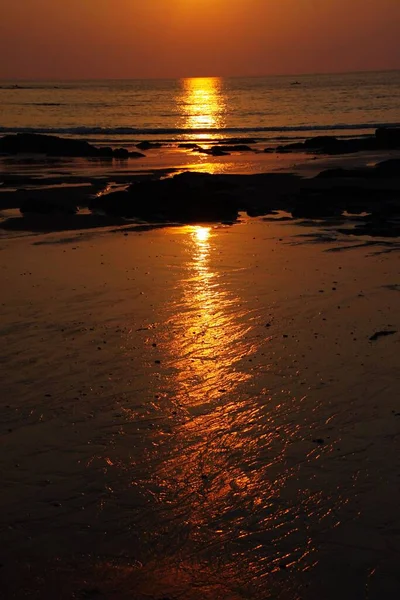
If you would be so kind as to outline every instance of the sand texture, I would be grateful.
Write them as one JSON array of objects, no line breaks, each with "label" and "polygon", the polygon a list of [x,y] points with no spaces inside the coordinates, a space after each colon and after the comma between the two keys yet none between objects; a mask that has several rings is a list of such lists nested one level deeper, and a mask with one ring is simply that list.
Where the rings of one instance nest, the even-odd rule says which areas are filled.
[{"label": "sand texture", "polygon": [[0,594],[2,598],[65,599],[218,599],[347,600],[393,598],[399,597],[400,523],[398,509],[400,450],[399,361],[400,317],[399,241],[348,235],[333,224],[282,221],[278,218],[244,219],[234,226],[103,229],[43,234],[13,231],[1,239],[1,376],[0,427],[2,490],[0,497]]}]

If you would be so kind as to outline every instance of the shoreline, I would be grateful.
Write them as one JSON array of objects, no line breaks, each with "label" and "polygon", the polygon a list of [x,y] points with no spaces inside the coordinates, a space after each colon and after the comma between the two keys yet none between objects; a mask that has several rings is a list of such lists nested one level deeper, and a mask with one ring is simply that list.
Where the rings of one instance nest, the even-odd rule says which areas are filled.
[{"label": "shoreline", "polygon": [[[146,156],[129,157],[127,150],[114,150],[115,158],[97,156],[98,150],[86,143],[47,136],[11,136],[0,138],[0,146],[13,153],[0,159],[0,228],[5,238],[8,231],[56,231],[87,229],[143,223],[172,223],[235,222],[240,212],[246,212],[251,216],[261,216],[283,211],[294,219],[341,219],[343,232],[351,220],[358,219],[358,227],[351,223],[347,230],[350,235],[396,237],[400,234],[398,194],[400,190],[400,150],[398,146],[399,130],[377,131],[375,138],[361,141],[361,147],[377,143],[395,147],[342,153],[342,143],[333,138],[319,137],[272,152],[261,152],[231,139],[231,145],[213,146],[201,152],[190,147],[177,150],[145,144]],[[28,155],[24,153],[25,143],[33,150],[46,148],[57,156]],[[19,208],[21,215],[3,212]],[[70,157],[58,156],[60,152],[71,153]],[[77,153],[95,155],[79,157]]]},{"label": "shoreline", "polygon": [[0,156],[0,183],[3,182],[0,191],[5,189],[5,184],[9,183],[9,188],[15,183],[22,186],[26,180],[41,185],[59,182],[65,183],[84,182],[88,180],[105,179],[123,183],[130,177],[134,177],[139,174],[166,174],[184,170],[215,174],[256,174],[268,172],[294,172],[309,177],[317,175],[322,170],[339,166],[345,168],[365,167],[390,158],[400,158],[400,150],[369,151],[333,156],[324,155],[318,156],[297,151],[289,154],[273,154],[261,152],[232,154],[227,156],[215,157],[200,154],[196,155],[183,150],[162,149],[149,151],[144,159],[129,159],[122,161],[107,161],[96,159],[28,156],[12,157]]}]

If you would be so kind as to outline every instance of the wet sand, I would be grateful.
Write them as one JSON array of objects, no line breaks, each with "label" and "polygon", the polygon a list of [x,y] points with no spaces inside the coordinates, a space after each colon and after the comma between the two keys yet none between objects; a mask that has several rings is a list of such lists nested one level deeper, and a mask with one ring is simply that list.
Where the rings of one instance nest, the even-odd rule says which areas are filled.
[{"label": "wet sand", "polygon": [[[0,408],[2,492],[0,499],[0,578],[3,598],[189,599],[379,599],[399,596],[400,523],[398,509],[400,421],[399,390],[399,241],[344,236],[332,226],[261,219],[246,219],[231,227],[172,227],[139,232],[131,228],[13,236],[1,239],[2,389]],[[375,332],[392,332],[371,340]]]}]

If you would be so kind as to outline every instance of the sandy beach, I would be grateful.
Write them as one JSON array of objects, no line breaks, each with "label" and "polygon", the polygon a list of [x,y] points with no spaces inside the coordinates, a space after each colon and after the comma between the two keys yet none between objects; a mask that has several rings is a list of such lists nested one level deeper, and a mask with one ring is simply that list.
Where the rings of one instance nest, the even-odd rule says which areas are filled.
[{"label": "sandy beach", "polygon": [[250,220],[244,214],[234,226],[125,227],[42,234],[8,232],[1,242],[2,373],[1,432],[3,484],[0,505],[2,595],[6,598],[87,598],[278,599],[395,598],[400,590],[398,570],[400,548],[398,506],[399,441],[399,240],[344,235],[336,223],[289,221],[279,214]]}]

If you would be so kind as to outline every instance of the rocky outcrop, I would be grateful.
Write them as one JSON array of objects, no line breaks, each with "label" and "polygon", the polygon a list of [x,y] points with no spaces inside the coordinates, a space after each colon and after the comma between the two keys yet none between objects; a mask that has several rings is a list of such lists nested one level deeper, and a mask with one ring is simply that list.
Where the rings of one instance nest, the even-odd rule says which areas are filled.
[{"label": "rocky outcrop", "polygon": [[137,158],[144,157],[142,153],[132,152],[122,148],[114,149],[108,147],[98,148],[82,140],[71,139],[48,135],[25,133],[11,135],[6,135],[0,138],[0,154],[12,155],[25,154],[37,154],[55,157],[70,157],[117,158]]},{"label": "rocky outcrop", "polygon": [[183,149],[192,150],[199,149],[200,147],[197,143],[191,142],[183,142],[179,144],[178,143],[178,148]]},{"label": "rocky outcrop", "polygon": [[91,204],[92,208],[100,209],[108,214],[140,219],[152,222],[159,221],[183,222],[181,223],[231,221],[236,220],[239,211],[245,211],[252,216],[269,214],[272,210],[288,209],[292,206],[287,199],[289,194],[298,191],[301,178],[286,174],[269,174],[242,176],[238,175],[214,175],[189,172],[159,181],[149,181],[132,184],[127,191],[110,194],[94,199]]},{"label": "rocky outcrop", "polygon": [[226,156],[230,154],[224,147],[217,146],[213,146],[210,148],[205,148],[199,147],[193,151],[198,152],[212,156]]},{"label": "rocky outcrop", "polygon": [[240,144],[228,145],[229,144],[222,146],[225,151],[230,152],[251,152],[254,150],[249,146],[244,144]]},{"label": "rocky outcrop", "polygon": [[290,210],[294,218],[301,218],[316,219],[342,215],[346,213],[355,214],[369,213],[370,217],[374,223],[388,223],[393,217],[400,218],[400,179],[399,175],[400,161],[393,159],[378,164],[374,167],[368,167],[360,169],[331,169],[322,172],[312,179],[304,180],[298,192],[291,196],[292,206]]},{"label": "rocky outcrop", "polygon": [[[317,136],[307,139],[303,142],[297,142],[278,146],[275,151],[279,153],[298,152],[309,152],[319,154],[336,155],[361,152],[362,151],[370,151],[387,150],[400,148],[400,128],[378,128],[374,136],[370,136],[351,139],[343,139],[332,136]],[[265,151],[270,152],[271,148],[266,148]]]},{"label": "rocky outcrop", "polygon": [[156,181],[147,181],[133,184],[124,192],[118,192],[105,195],[92,201],[91,208],[102,209],[107,215],[122,216],[128,218],[135,218],[151,222],[173,222],[182,223],[235,221],[239,215],[235,196],[230,190],[229,185],[221,185],[220,180],[209,175],[192,173],[179,175],[172,178]]},{"label": "rocky outcrop", "polygon": [[213,156],[221,156],[228,155],[233,152],[251,152],[254,150],[247,145],[243,144],[237,144],[231,145],[225,144],[227,145],[215,145],[208,148],[203,148],[198,146],[194,149],[195,151]]},{"label": "rocky outcrop", "polygon": [[59,215],[74,215],[77,211],[77,207],[67,203],[60,202],[56,200],[53,201],[49,199],[31,197],[21,202],[20,208],[20,212],[25,215],[33,214],[50,215],[48,214]]},{"label": "rocky outcrop", "polygon": [[376,164],[375,167],[353,168],[355,169],[336,168],[324,170],[317,175],[315,179],[334,179],[353,178],[360,179],[358,178],[369,179],[400,179],[400,159],[389,159]]},{"label": "rocky outcrop", "polygon": [[118,159],[123,160],[128,159],[131,155],[127,149],[122,148],[118,148],[113,151],[113,157]]},{"label": "rocky outcrop", "polygon": [[374,169],[375,173],[380,177],[393,178],[400,178],[400,159],[391,159],[380,162],[376,165]]},{"label": "rocky outcrop", "polygon": [[141,150],[148,150],[162,148],[163,144],[158,142],[154,142],[146,141],[147,140],[140,142],[135,146]]},{"label": "rocky outcrop", "polygon": [[329,217],[340,216],[343,210],[341,202],[338,200],[337,195],[333,196],[325,191],[315,190],[307,190],[303,189],[296,197],[291,212],[293,218],[312,219],[321,219]]},{"label": "rocky outcrop", "polygon": [[379,147],[385,149],[393,149],[400,148],[400,128],[386,128],[382,127],[377,129],[375,135],[376,140]]},{"label": "rocky outcrop", "polygon": [[349,169],[343,168],[331,168],[323,171],[316,175],[315,179],[322,179],[335,180],[339,179],[360,178],[371,178],[373,174],[372,169],[368,168]]}]

